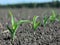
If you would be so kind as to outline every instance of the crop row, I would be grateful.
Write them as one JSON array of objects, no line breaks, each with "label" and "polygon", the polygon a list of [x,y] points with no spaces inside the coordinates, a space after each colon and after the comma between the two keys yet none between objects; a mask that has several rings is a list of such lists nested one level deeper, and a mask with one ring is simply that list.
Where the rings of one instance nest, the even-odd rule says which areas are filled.
[{"label": "crop row", "polygon": [[[41,21],[37,21],[37,20],[39,16],[34,16],[32,20],[33,21],[27,20],[18,20],[20,21],[16,22],[11,11],[9,9],[9,13],[11,17],[11,22],[12,26],[11,27],[13,28],[10,28],[7,24],[7,28],[11,34],[11,38],[13,42],[14,41],[15,35],[18,28],[21,24],[26,23],[31,23],[32,24],[32,28],[35,30],[39,27],[37,26],[41,26]],[[56,15],[53,9],[52,11],[52,15],[48,16],[50,17],[44,16],[44,19],[42,20],[44,28],[46,27],[44,26],[46,26],[48,22],[53,23],[56,21],[60,21],[60,16]],[[57,17],[58,17],[58,18],[57,19]]]}]

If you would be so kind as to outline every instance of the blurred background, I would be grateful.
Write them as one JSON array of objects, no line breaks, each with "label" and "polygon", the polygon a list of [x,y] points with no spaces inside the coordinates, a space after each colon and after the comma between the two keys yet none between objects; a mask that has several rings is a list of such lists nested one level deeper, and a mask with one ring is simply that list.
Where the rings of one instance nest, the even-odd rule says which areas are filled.
[{"label": "blurred background", "polygon": [[31,8],[36,7],[34,8],[39,7],[58,7],[56,8],[60,7],[60,0],[1,0],[0,3],[0,7],[4,8],[7,7],[16,8],[20,8],[24,7]]}]

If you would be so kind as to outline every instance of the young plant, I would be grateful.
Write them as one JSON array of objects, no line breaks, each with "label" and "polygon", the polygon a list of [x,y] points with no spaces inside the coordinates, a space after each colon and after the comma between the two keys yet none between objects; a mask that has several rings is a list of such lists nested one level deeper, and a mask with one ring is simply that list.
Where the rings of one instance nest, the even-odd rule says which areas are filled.
[{"label": "young plant", "polygon": [[46,16],[44,16],[43,23],[44,28],[45,27],[48,21],[48,17]]},{"label": "young plant", "polygon": [[34,30],[36,30],[40,24],[40,22],[36,22],[38,17],[40,16],[34,16],[33,18],[32,25]]},{"label": "young plant", "polygon": [[17,29],[22,23],[29,22],[29,20],[20,20],[17,22],[15,21],[13,16],[10,10],[9,9],[9,13],[11,17],[11,21],[12,27],[11,29],[7,24],[7,28],[10,32],[11,34],[11,38],[13,42],[14,40]]},{"label": "young plant", "polygon": [[51,23],[52,22],[53,23],[56,19],[56,15],[54,11],[55,10],[52,10],[52,14],[49,18]]}]

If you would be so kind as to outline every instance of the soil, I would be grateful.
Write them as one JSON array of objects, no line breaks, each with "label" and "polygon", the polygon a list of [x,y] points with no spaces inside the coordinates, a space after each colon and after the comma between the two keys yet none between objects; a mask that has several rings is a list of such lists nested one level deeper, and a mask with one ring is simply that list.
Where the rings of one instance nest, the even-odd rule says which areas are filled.
[{"label": "soil", "polygon": [[[44,29],[43,25],[39,26],[35,32],[31,27],[32,25],[29,23],[25,23],[21,25],[18,29],[16,33],[15,39],[13,43],[15,43],[12,45],[60,45],[60,22],[56,22],[58,21],[54,22],[53,24],[48,24],[46,27],[46,29]],[[0,8],[0,45],[11,45],[11,37],[10,33],[6,27],[6,26],[8,23],[10,27],[11,25],[10,18],[8,10],[10,9],[12,12],[16,21],[21,20],[19,19],[23,19],[32,20],[33,16],[35,15],[39,16],[39,19],[37,20],[42,21],[43,19],[43,18],[45,15],[50,16],[51,14],[51,10],[53,10],[54,9],[57,15],[58,14],[59,16],[60,12],[60,8]]]}]

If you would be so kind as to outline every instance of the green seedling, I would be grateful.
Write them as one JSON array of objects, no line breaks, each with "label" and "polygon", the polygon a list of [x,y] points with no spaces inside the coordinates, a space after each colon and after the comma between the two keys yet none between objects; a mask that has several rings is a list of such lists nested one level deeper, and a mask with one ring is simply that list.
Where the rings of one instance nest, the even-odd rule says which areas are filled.
[{"label": "green seedling", "polygon": [[56,15],[54,11],[55,10],[52,10],[52,14],[49,18],[51,23],[52,22],[53,23],[56,19]]},{"label": "green seedling", "polygon": [[34,31],[35,30],[36,30],[40,24],[40,22],[37,22],[37,18],[40,16],[34,16],[33,19],[32,23]]},{"label": "green seedling", "polygon": [[29,22],[29,20],[20,20],[17,22],[15,21],[13,16],[10,10],[9,9],[9,13],[11,17],[11,21],[12,27],[11,29],[7,24],[7,28],[11,34],[11,38],[14,42],[15,35],[18,28],[22,23]]},{"label": "green seedling", "polygon": [[48,21],[48,17],[46,16],[44,16],[43,23],[44,28],[45,27]]}]

